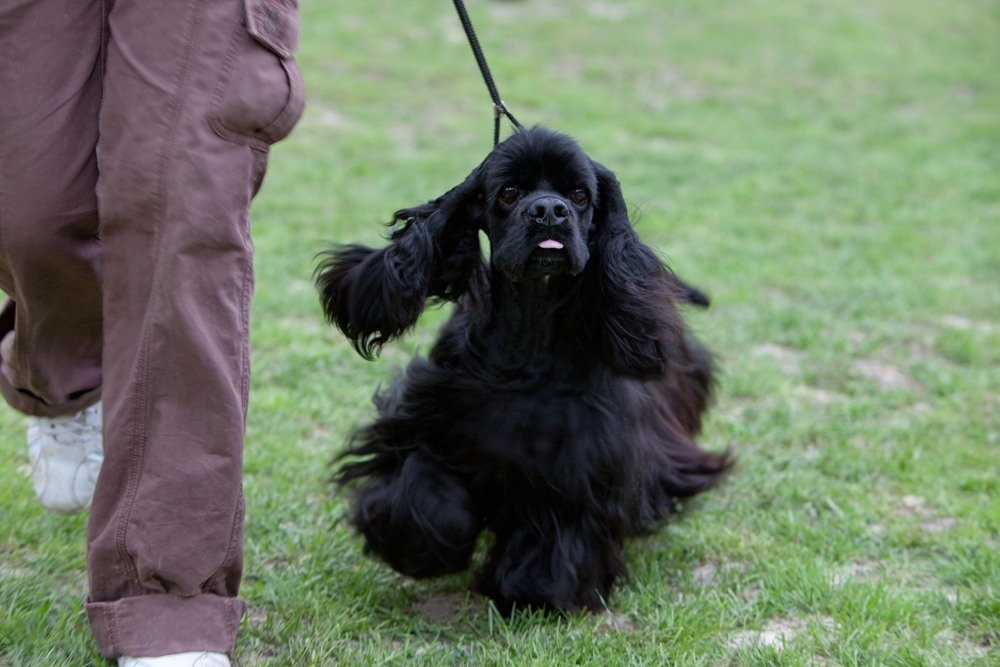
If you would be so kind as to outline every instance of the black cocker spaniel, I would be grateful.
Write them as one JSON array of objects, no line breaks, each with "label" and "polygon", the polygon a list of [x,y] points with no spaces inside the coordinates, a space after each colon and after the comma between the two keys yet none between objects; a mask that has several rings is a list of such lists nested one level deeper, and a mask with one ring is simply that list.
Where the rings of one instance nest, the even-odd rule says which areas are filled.
[{"label": "black cocker spaniel", "polygon": [[[383,344],[410,329],[428,301],[453,301],[457,306],[427,358],[416,357],[376,400],[378,419],[356,433],[337,481],[357,481],[350,520],[366,539],[366,548],[403,574],[422,579],[467,569],[480,532],[489,530],[495,538],[475,584],[505,614],[516,605],[566,610],[602,610],[615,581],[627,572],[622,549],[627,538],[650,531],[678,500],[712,488],[731,464],[729,455],[705,452],[695,442],[712,387],[711,355],[688,334],[676,307],[685,301],[707,306],[705,295],[678,280],[638,238],[630,223],[618,181],[611,171],[590,159],[570,137],[539,127],[519,131],[500,144],[462,183],[431,203],[396,212],[390,246],[378,249],[357,245],[339,246],[326,253],[316,273],[324,311],[366,359],[375,356]],[[490,239],[488,260],[480,248],[480,230]]]}]

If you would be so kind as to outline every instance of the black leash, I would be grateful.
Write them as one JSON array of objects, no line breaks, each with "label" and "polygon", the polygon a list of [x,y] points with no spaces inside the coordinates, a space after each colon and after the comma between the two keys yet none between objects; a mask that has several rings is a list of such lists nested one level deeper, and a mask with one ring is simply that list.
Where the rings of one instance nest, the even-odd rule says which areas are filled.
[{"label": "black leash", "polygon": [[494,147],[499,143],[500,131],[500,120],[502,116],[506,116],[516,129],[523,127],[506,107],[500,96],[492,77],[491,73],[467,12],[463,0],[453,0],[455,6],[482,75],[484,81],[487,87],[494,106]]}]

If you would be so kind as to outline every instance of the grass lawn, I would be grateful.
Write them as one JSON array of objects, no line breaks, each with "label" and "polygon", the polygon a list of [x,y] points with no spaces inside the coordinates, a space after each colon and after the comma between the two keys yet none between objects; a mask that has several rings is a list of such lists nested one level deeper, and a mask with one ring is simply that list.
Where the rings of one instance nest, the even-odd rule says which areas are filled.
[{"label": "grass lawn", "polygon": [[[488,99],[450,3],[427,0],[387,3],[303,1],[302,68],[309,86],[310,106],[296,133],[274,151],[265,187],[253,209],[258,283],[253,314],[254,374],[246,451],[247,543],[243,594],[252,605],[234,656],[243,664],[635,665],[1000,665],[1000,76],[1000,5],[994,0],[892,0],[688,2],[657,0],[470,0],[470,9],[505,99],[517,117],[575,135],[592,156],[616,171],[641,231],[681,275],[713,294],[712,309],[690,314],[694,329],[719,355],[723,376],[703,441],[711,449],[734,448],[740,465],[720,490],[700,498],[683,517],[628,548],[632,574],[601,616],[496,615],[484,600],[467,593],[468,575],[415,583],[362,556],[360,543],[339,520],[345,505],[325,484],[329,457],[370,413],[369,395],[416,350],[426,350],[447,312],[429,311],[414,334],[368,364],[322,321],[311,281],[312,256],[330,240],[376,242],[393,210],[437,196],[465,177],[490,147],[492,118]],[[36,505],[26,473],[24,419],[0,409],[0,665],[98,664],[83,614],[85,517],[49,516]]]}]

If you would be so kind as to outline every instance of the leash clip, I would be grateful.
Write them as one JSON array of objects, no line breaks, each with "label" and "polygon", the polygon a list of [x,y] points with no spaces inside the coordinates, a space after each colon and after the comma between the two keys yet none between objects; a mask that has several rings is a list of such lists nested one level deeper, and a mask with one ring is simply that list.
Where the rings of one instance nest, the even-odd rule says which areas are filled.
[{"label": "leash clip", "polygon": [[494,106],[494,147],[499,143],[500,118],[505,115],[515,128],[521,129],[521,125],[506,107],[500,97],[480,45],[477,38],[463,0],[452,0],[467,37],[472,51],[478,65]]}]

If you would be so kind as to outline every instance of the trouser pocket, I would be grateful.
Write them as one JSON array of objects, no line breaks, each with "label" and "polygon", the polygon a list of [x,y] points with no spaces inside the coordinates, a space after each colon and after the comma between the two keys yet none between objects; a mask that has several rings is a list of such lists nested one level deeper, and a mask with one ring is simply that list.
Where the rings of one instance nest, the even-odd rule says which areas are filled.
[{"label": "trouser pocket", "polygon": [[296,0],[244,0],[239,24],[233,34],[211,103],[210,122],[215,131],[225,139],[246,144],[266,146],[286,137],[303,114],[305,99],[303,80],[293,57],[298,45],[300,22]]}]

